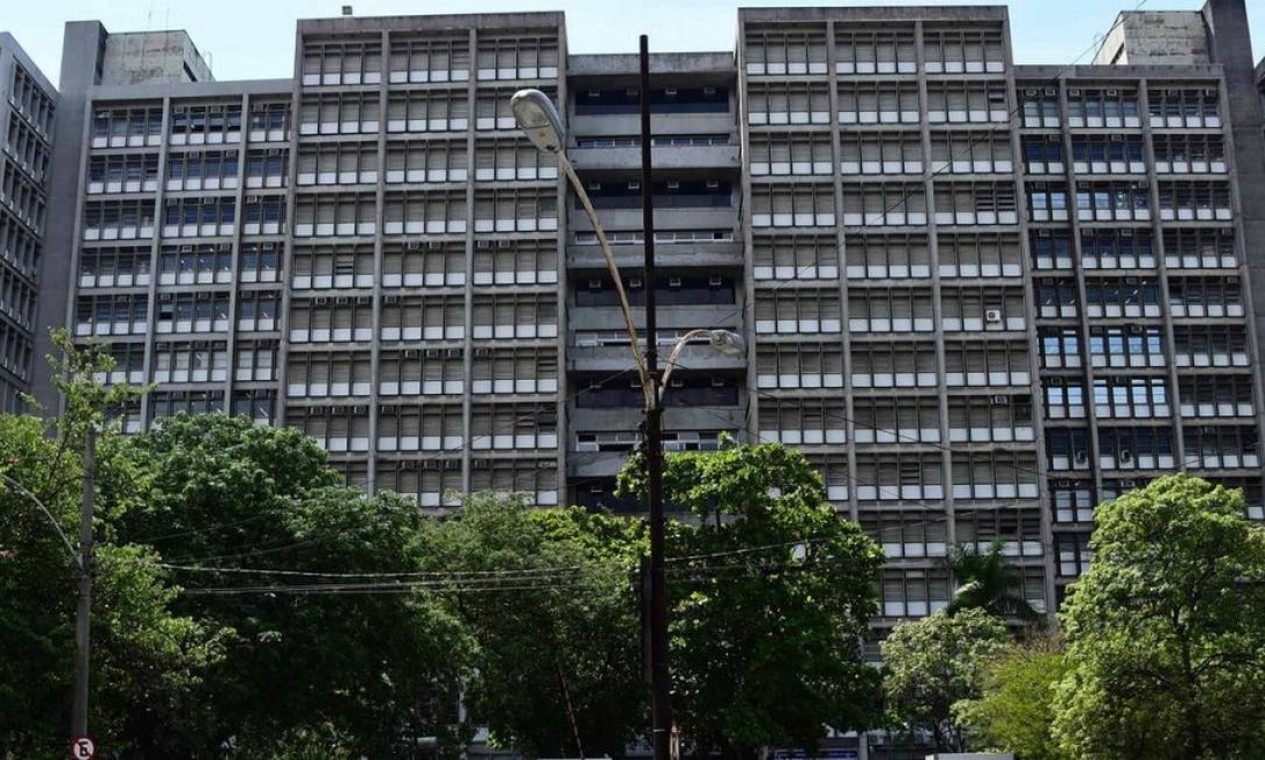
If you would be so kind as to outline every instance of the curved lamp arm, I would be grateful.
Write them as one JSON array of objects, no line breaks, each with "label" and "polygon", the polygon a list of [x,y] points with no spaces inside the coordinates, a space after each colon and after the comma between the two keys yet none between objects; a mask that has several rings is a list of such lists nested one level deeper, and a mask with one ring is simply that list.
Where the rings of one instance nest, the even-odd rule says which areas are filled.
[{"label": "curved lamp arm", "polygon": [[82,560],[78,551],[70,541],[55,518],[44,504],[18,481],[5,474],[0,473],[0,479],[11,486],[14,490],[23,495],[36,505],[46,518],[71,555],[72,562],[81,572],[83,569]]}]

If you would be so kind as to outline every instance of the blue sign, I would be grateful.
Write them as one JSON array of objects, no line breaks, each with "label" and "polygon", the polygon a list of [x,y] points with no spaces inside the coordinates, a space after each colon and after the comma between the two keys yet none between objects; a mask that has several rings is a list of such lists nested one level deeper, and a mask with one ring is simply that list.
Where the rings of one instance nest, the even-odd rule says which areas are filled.
[{"label": "blue sign", "polygon": [[776,750],[771,753],[771,760],[858,760],[859,754],[856,749],[834,748],[821,748],[811,755],[806,751],[801,749],[785,750]]}]

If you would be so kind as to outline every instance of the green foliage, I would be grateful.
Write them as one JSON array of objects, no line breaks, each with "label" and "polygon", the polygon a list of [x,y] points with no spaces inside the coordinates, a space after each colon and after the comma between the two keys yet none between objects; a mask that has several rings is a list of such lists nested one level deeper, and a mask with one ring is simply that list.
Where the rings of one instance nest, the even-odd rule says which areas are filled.
[{"label": "green foliage", "polygon": [[996,617],[1032,622],[1039,618],[1038,612],[1022,596],[1022,577],[1010,563],[1002,550],[1002,543],[999,539],[993,543],[986,552],[981,552],[973,547],[962,545],[954,546],[949,561],[950,569],[958,586],[948,609],[950,615],[965,609],[979,608]]},{"label": "green foliage", "polygon": [[983,744],[1028,760],[1064,760],[1071,757],[1060,749],[1052,733],[1056,687],[1068,670],[1060,642],[1049,638],[1038,638],[1022,644],[1012,644],[985,663],[979,698],[958,703],[953,707],[957,723],[969,727],[972,737],[978,736]]},{"label": "green foliage", "polygon": [[638,601],[632,579],[645,544],[641,523],[574,509],[533,510],[519,496],[475,494],[466,497],[457,518],[441,526],[430,557],[434,568],[469,573],[509,573],[515,581],[487,582],[510,589],[450,594],[448,599],[479,641],[478,678],[472,680],[466,699],[475,719],[488,725],[495,744],[518,749],[528,756],[620,756],[641,727],[646,691],[640,670]]},{"label": "green foliage", "polygon": [[885,669],[884,688],[889,707],[897,718],[912,731],[924,731],[930,733],[937,750],[963,751],[967,748],[964,727],[954,719],[954,706],[961,701],[979,699],[987,662],[1006,648],[1011,639],[1004,623],[981,609],[964,609],[953,616],[939,610],[928,617],[897,625],[881,645]]},{"label": "green foliage", "polygon": [[1246,521],[1243,494],[1187,476],[1174,474],[1097,507],[1091,567],[1074,586],[1060,616],[1066,634],[1069,675],[1060,683],[1054,731],[1066,753],[1078,758],[1146,758],[1150,759],[1257,758],[1265,742],[1265,585],[1265,530]]},{"label": "green foliage", "polygon": [[[844,730],[867,727],[873,722],[878,690],[878,674],[861,661],[861,645],[878,602],[874,581],[883,558],[880,549],[854,524],[840,517],[826,501],[822,478],[800,452],[770,444],[730,447],[714,452],[667,456],[664,477],[667,500],[689,511],[693,518],[669,525],[669,581],[674,712],[686,743],[697,751],[747,753],[762,746],[815,746],[825,725]],[[645,491],[640,458],[633,458],[619,476],[624,493]]]},{"label": "green foliage", "polygon": [[144,547],[109,542],[114,520],[136,502],[141,479],[121,452],[125,445],[105,421],[108,406],[135,397],[141,391],[123,386],[107,392],[96,386],[94,378],[109,369],[113,361],[98,349],[76,351],[62,333],[55,336],[66,355],[55,363],[57,382],[68,398],[67,413],[47,422],[33,416],[0,415],[0,471],[22,485],[30,495],[9,484],[0,485],[0,752],[23,758],[63,757],[69,720],[78,575],[68,550],[31,497],[43,503],[66,535],[77,537],[80,511],[83,443],[90,426],[100,428],[97,450],[96,550],[93,616],[92,705],[93,732],[100,742],[119,750],[142,751],[155,735],[180,729],[190,690],[220,658],[228,633],[170,611],[174,593]]},{"label": "green foliage", "polygon": [[[195,692],[201,705],[203,749],[235,737],[242,752],[264,756],[294,739],[294,731],[332,727],[351,752],[383,757],[400,730],[438,737],[450,747],[465,735],[455,715],[461,681],[469,676],[475,644],[459,620],[426,592],[387,594],[299,594],[278,592],[182,596],[177,609],[235,632],[225,658]],[[412,501],[386,491],[373,496],[335,485],[339,479],[317,446],[295,430],[267,428],[221,415],[177,416],[133,441],[133,457],[152,473],[144,505],[128,512],[119,530],[122,537],[155,545],[170,563],[199,569],[175,571],[188,588],[281,587],[338,580],[285,575],[289,573],[419,573],[433,526]],[[230,572],[240,566],[251,570],[246,575]]]}]

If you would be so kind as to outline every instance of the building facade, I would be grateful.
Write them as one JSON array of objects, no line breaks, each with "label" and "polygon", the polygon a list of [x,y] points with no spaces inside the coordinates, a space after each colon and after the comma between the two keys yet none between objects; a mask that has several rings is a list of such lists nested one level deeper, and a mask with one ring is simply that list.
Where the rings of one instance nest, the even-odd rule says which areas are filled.
[{"label": "building facade", "polygon": [[557,99],[568,129],[568,152],[605,224],[634,304],[655,287],[663,345],[694,328],[726,328],[746,335],[748,356],[736,359],[687,345],[665,396],[668,451],[715,449],[723,436],[801,447],[824,474],[829,500],[883,544],[882,626],[946,605],[951,589],[942,559],[951,544],[1001,544],[1022,572],[1025,598],[1049,612],[1086,563],[1093,504],[1163,473],[1182,469],[1246,489],[1253,518],[1261,519],[1259,331],[1265,214],[1261,116],[1241,0],[1214,0],[1199,14],[1162,14],[1163,46],[1148,19],[1123,14],[1092,66],[1015,66],[1004,7],[741,9],[736,52],[656,55],[651,59],[658,282],[642,282],[637,57],[567,54],[564,18],[554,13],[326,19],[299,22],[293,79],[213,83],[191,44],[173,37],[119,42],[95,22],[68,24],[51,202],[66,223],[49,235],[58,259],[45,262],[40,324],[107,341],[119,364],[108,380],[157,383],[157,389],[123,417],[132,431],[179,411],[223,411],[304,430],[324,446],[350,483],[414,495],[425,509],[444,509],[462,490],[520,490],[537,503],[636,508],[612,497],[614,474],[639,440],[640,400],[615,293],[590,224],[552,162],[518,134],[508,104],[514,90],[535,86]]},{"label": "building facade", "polygon": [[0,32],[0,174],[0,412],[16,412],[24,407],[20,394],[29,393],[35,367],[34,338],[39,292],[39,275],[42,257],[52,136],[57,92],[11,36]]}]

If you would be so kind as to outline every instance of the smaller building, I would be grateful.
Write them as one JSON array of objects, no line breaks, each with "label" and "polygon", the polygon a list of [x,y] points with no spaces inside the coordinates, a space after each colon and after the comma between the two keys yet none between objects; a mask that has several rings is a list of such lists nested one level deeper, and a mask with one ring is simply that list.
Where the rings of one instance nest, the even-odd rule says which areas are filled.
[{"label": "smaller building", "polygon": [[0,208],[0,412],[14,412],[21,408],[21,394],[30,391],[40,263],[42,258],[51,147],[57,92],[9,33],[0,33]]}]

